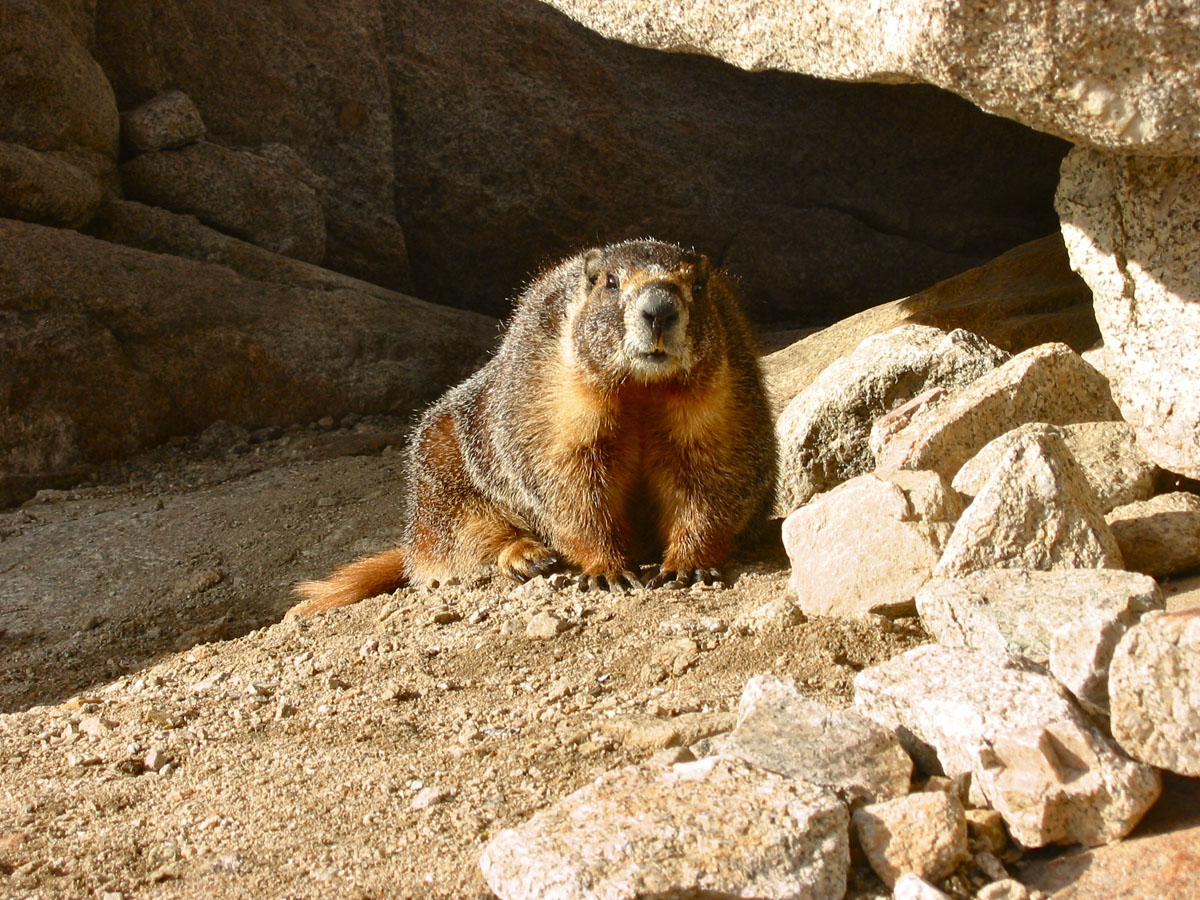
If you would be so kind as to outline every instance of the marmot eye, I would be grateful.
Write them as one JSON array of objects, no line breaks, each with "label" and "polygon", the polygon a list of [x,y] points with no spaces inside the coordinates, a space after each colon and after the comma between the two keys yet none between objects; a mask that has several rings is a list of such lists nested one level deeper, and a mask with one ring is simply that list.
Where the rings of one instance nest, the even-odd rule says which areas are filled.
[{"label": "marmot eye", "polygon": [[611,273],[607,275],[605,286],[607,289],[616,290],[619,286],[619,282],[617,276]]},{"label": "marmot eye", "polygon": [[701,278],[694,281],[692,287],[692,294],[700,294],[705,290],[707,282],[706,279]]}]

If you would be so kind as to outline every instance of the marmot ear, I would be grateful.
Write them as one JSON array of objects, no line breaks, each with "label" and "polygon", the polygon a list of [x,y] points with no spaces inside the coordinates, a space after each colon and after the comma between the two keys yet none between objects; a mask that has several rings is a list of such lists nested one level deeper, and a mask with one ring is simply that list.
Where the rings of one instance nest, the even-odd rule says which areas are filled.
[{"label": "marmot ear", "polygon": [[602,272],[602,267],[603,253],[597,249],[592,249],[587,252],[584,257],[584,271],[585,277],[589,286],[594,286],[597,282]]}]

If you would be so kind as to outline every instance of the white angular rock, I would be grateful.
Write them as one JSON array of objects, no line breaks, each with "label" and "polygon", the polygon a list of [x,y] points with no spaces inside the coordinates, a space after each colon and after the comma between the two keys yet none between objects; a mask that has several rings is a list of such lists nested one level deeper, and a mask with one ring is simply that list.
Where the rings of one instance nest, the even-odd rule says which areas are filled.
[{"label": "white angular rock", "polygon": [[878,469],[885,471],[904,469],[934,470],[949,478],[989,442],[1020,425],[1035,422],[1059,424],[1120,419],[1105,378],[1065,344],[1049,343],[1031,348],[977,379],[973,384],[943,402],[915,415],[910,423],[891,437],[875,456]]},{"label": "white angular rock", "polygon": [[667,768],[643,765],[613,770],[514,829],[503,830],[484,848],[480,863],[485,878],[500,900],[545,900],[565,898],[620,900],[660,894],[711,893],[729,897],[841,899],[845,891],[849,860],[848,813],[829,790],[759,769],[743,761],[723,756],[713,756]]},{"label": "white angular rock", "polygon": [[887,800],[907,794],[911,784],[913,763],[891,731],[849,709],[836,710],[802,696],[793,679],[759,674],[748,681],[740,700],[736,727],[722,743],[720,752],[746,760],[764,769],[825,786],[850,805]]},{"label": "white angular rock", "polygon": [[949,896],[913,873],[905,873],[898,878],[893,889],[893,900],[952,900]]},{"label": "white angular rock", "polygon": [[1200,568],[1200,495],[1181,492],[1160,495],[1144,501],[1132,503],[1112,510],[1106,518],[1120,548],[1127,568],[1156,577],[1164,577]]},{"label": "white angular rock", "polygon": [[1117,647],[1111,663],[1109,687],[1112,735],[1128,753],[1140,760],[1187,776],[1200,777],[1200,608],[1170,613],[1155,612],[1147,615],[1125,635]]},{"label": "white angular rock", "polygon": [[1102,510],[1107,513],[1115,507],[1153,497],[1157,468],[1138,447],[1132,427],[1124,422],[1091,422],[1059,426],[1033,422],[1019,426],[988,443],[957,472],[952,483],[956,491],[972,498],[994,470],[1007,449],[1031,433],[1056,434],[1061,437],[1096,495]]},{"label": "white angular rock", "polygon": [[924,626],[942,645],[1021,655],[1036,663],[1049,666],[1051,672],[1089,710],[1107,714],[1108,663],[1118,640],[1145,612],[1163,607],[1162,593],[1153,579],[1136,573],[1106,569],[1072,569],[1049,571],[1018,569],[989,569],[956,578],[934,579],[917,593],[916,604]]},{"label": "white angular rock", "polygon": [[888,886],[894,886],[902,874],[913,873],[928,881],[937,881],[950,875],[969,854],[965,810],[957,797],[942,791],[916,793],[856,809],[851,818],[855,832],[873,870]]},{"label": "white angular rock", "polygon": [[970,772],[972,802],[996,809],[1003,817],[1013,838],[1028,847],[1077,842],[1095,845],[1118,840],[1131,830],[1159,796],[1161,784],[1156,770],[1126,758],[1089,722],[1052,678],[1026,668],[1030,664],[1020,659],[931,644],[920,647],[857,674],[855,705],[860,712],[895,730],[921,768],[953,776]]},{"label": "white angular rock", "polygon": [[875,467],[868,441],[873,421],[929,388],[939,386],[953,390],[962,388],[1007,359],[1008,354],[977,336],[958,329],[949,333],[923,325],[906,325],[865,339],[853,352],[829,365],[811,385],[793,399],[778,419],[776,428],[779,445],[779,474],[776,499],[776,515],[786,516],[816,495]]},{"label": "white angular rock", "polygon": [[992,472],[959,519],[934,573],[940,576],[953,576],[994,567],[1039,569],[1090,568],[1122,568],[1122,557],[1094,494],[1060,436],[1035,430],[1021,435],[998,460]]},{"label": "white angular rock", "polygon": [[1102,350],[1088,356],[1110,379],[1114,397],[1149,457],[1165,469],[1200,479],[1200,309],[1200,238],[1195,223],[1200,217],[1200,157],[1160,158],[1128,157],[1077,147],[1064,159],[1056,203],[1072,265],[1093,290],[1095,314],[1105,343]]},{"label": "white angular rock", "polygon": [[955,92],[984,109],[1079,143],[1108,147],[1121,153],[1200,154],[1200,22],[1190,3],[1148,4],[1131,1],[1073,0],[1067,4],[1041,0],[1012,4],[939,0],[829,0],[798,4],[782,0],[678,3],[656,0],[629,5],[593,0],[548,0],[551,4],[606,36],[665,50],[707,53],[750,70],[781,69],[837,80],[894,82],[919,79]]},{"label": "white angular rock", "polygon": [[900,472],[883,475],[861,475],[819,496],[784,520],[783,539],[793,568],[789,586],[796,593],[798,605],[805,614],[854,616],[869,612],[900,614],[913,610],[913,598],[939,560],[962,506],[957,496],[941,476],[926,472]]}]

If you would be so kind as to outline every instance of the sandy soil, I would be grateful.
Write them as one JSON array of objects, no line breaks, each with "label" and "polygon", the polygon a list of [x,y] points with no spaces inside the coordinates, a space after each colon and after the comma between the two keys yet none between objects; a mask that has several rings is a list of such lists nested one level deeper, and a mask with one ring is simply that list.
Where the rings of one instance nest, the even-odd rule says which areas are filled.
[{"label": "sandy soil", "polygon": [[[726,590],[642,591],[616,598],[555,589],[544,579],[519,589],[499,581],[396,593],[305,621],[281,622],[293,583],[397,538],[404,423],[374,418],[282,432],[215,426],[203,435],[98,473],[95,485],[49,493],[0,516],[0,841],[0,895],[20,898],[118,897],[487,897],[477,858],[487,838],[611,769],[728,726],[744,681],[761,671],[793,675],[812,697],[847,704],[854,672],[926,639],[914,620],[794,621],[784,603],[787,561],[777,549],[747,553],[730,565]],[[558,634],[543,640],[526,635],[528,622],[542,612],[539,624]],[[859,871],[854,896],[872,896],[880,886]]]}]

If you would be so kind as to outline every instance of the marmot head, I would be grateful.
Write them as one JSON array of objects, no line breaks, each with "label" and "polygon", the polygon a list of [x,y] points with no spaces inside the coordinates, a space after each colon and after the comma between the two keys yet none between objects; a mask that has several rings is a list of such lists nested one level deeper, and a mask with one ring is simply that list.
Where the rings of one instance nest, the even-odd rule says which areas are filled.
[{"label": "marmot head", "polygon": [[708,297],[710,266],[707,257],[661,241],[645,240],[622,243],[584,252],[577,294],[569,306],[564,338],[564,353],[573,365],[581,365],[602,382],[633,380],[649,383],[685,377],[696,363],[699,348],[715,325]]}]

